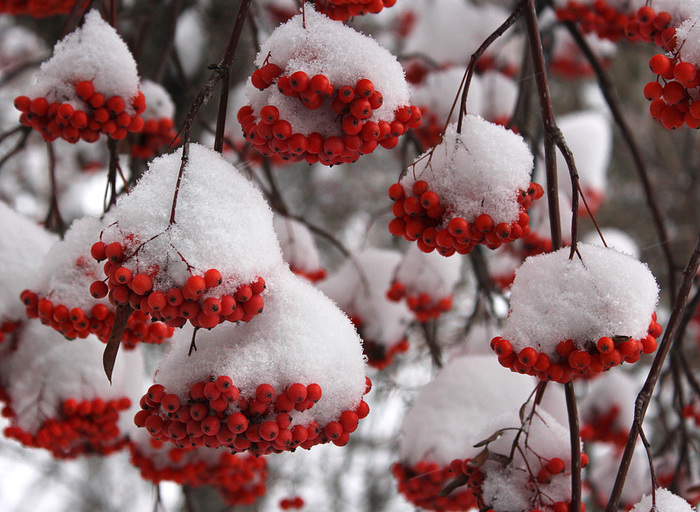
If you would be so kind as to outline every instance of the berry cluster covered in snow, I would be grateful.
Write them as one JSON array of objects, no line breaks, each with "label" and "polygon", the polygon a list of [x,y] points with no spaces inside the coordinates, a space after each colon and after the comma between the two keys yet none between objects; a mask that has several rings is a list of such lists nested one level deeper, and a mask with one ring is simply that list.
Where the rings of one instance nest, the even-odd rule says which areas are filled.
[{"label": "berry cluster covered in snow", "polygon": [[136,157],[148,159],[160,154],[164,148],[175,144],[177,136],[174,127],[175,106],[168,92],[160,85],[150,80],[143,80],[140,87],[145,99],[147,109],[142,113],[143,123],[143,129],[139,132],[131,149],[131,154]]},{"label": "berry cluster covered in snow", "polygon": [[534,200],[539,199],[543,193],[541,186],[529,182],[534,160],[522,137],[502,127],[488,122],[475,115],[466,115],[460,133],[453,124],[449,126],[441,143],[418,158],[408,169],[404,177],[390,188],[389,195],[394,202],[392,212],[395,218],[389,223],[389,231],[396,236],[403,236],[406,240],[415,241],[423,252],[437,251],[444,256],[469,253],[479,243],[493,249],[528,235],[529,228],[527,211]]},{"label": "berry cluster covered in snow", "polygon": [[55,45],[53,57],[42,65],[35,84],[23,95],[15,98],[15,106],[21,112],[20,122],[37,130],[47,142],[61,138],[75,144],[79,140],[96,142],[101,133],[118,140],[122,139],[130,132],[140,132],[144,124],[141,115],[146,107],[144,95],[139,89],[139,79],[134,59],[126,45],[114,29],[102,19],[98,10],[92,10],[85,18],[84,24]]},{"label": "berry cluster covered in snow", "polygon": [[579,243],[576,254],[570,259],[570,249],[564,248],[552,253],[531,257],[518,269],[513,283],[509,316],[502,335],[493,339],[491,345],[501,364],[517,372],[535,375],[542,379],[563,382],[570,380],[573,374],[600,373],[624,362],[635,363],[643,353],[649,354],[655,350],[661,331],[654,312],[658,299],[658,286],[647,266],[631,257],[611,249]]},{"label": "berry cluster covered in snow", "polygon": [[317,162],[327,165],[355,162],[362,154],[372,153],[378,145],[388,149],[396,146],[399,138],[404,132],[419,125],[421,120],[420,109],[409,105],[409,91],[402,67],[395,57],[372,39],[311,9],[307,9],[305,15],[298,15],[276,29],[263,44],[255,62],[258,68],[252,75],[246,91],[250,103],[240,109],[237,116],[247,140],[266,157],[276,154],[283,160]]}]

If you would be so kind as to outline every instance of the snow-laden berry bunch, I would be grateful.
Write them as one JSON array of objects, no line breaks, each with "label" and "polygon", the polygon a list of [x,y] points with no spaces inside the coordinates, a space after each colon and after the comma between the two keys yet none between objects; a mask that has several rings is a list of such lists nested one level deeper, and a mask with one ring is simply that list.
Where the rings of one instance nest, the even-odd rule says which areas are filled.
[{"label": "snow-laden berry bunch", "polygon": [[131,454],[131,463],[138,468],[143,478],[156,484],[166,480],[191,487],[212,486],[220,495],[225,503],[230,506],[251,504],[266,492],[267,464],[265,457],[257,457],[247,454],[233,454],[226,451],[204,447],[194,448],[179,448],[170,443],[155,440],[142,430],[131,432],[129,447]]},{"label": "snow-laden berry bunch", "polygon": [[698,41],[700,37],[700,9],[698,9],[675,30],[675,45],[668,49],[670,53],[654,55],[649,62],[650,70],[657,75],[656,81],[648,82],[644,88],[644,96],[651,101],[649,108],[652,117],[660,121],[663,126],[668,129],[680,128],[684,125],[695,129],[700,128],[700,45]]},{"label": "snow-laden berry bunch", "polygon": [[[104,223],[95,218],[85,217],[74,222],[62,240],[55,243],[49,251],[50,257],[45,259],[28,289],[22,291],[20,298],[26,309],[26,315],[30,318],[38,318],[45,324],[60,332],[67,338],[84,338],[94,333],[103,342],[107,342],[115,321],[115,306],[108,301],[100,291],[106,285],[101,281],[96,281],[102,273],[102,267],[90,254],[91,245],[99,235]],[[122,336],[122,343],[127,348],[133,348],[137,342],[159,343],[173,335],[173,327],[160,322],[153,322],[144,311],[138,311],[130,316]]]},{"label": "snow-laden berry bunch", "polygon": [[654,312],[658,299],[658,289],[655,279],[646,265],[631,257],[608,248],[578,243],[576,255],[570,259],[570,249],[566,248],[550,253],[528,258],[517,271],[512,288],[510,311],[502,336],[493,338],[491,345],[501,365],[517,372],[535,375],[542,379],[563,382],[569,381],[573,374],[600,373],[624,362],[635,363],[643,353],[649,354],[657,348],[656,338],[662,333]]},{"label": "snow-laden berry bunch", "polygon": [[395,271],[387,296],[391,301],[399,301],[405,297],[407,304],[419,322],[424,322],[437,318],[443,313],[451,309],[453,290],[460,278],[461,274],[462,260],[458,258],[443,258],[436,253],[425,253],[412,244],[406,252],[403,260]]},{"label": "snow-laden berry bunch", "polygon": [[395,217],[388,226],[392,234],[415,242],[424,253],[436,250],[444,256],[469,253],[478,243],[493,249],[527,235],[529,231],[529,218],[527,212],[533,201],[541,197],[543,192],[539,185],[529,182],[534,160],[521,136],[474,115],[466,115],[460,134],[454,125],[449,126],[441,143],[418,158],[408,169],[406,175],[389,188],[389,197],[394,201],[392,212]]},{"label": "snow-laden berry bunch", "polygon": [[191,144],[186,165],[179,154],[170,154],[152,161],[146,173],[128,195],[120,198],[113,215],[113,220],[102,232],[99,240],[91,248],[92,256],[99,261],[106,260],[104,267],[106,282],[96,281],[91,288],[94,297],[108,296],[111,303],[118,306],[128,306],[178,328],[188,322],[197,327],[212,328],[224,321],[249,321],[264,309],[265,275],[283,264],[279,245],[273,229],[272,212],[259,191],[219,154],[200,145]]},{"label": "snow-laden berry bunch", "polygon": [[[400,492],[418,506],[436,511],[465,510],[476,506],[500,512],[543,510],[553,511],[567,510],[570,499],[570,448],[567,429],[541,407],[532,412],[532,404],[525,409],[522,418],[517,414],[531,397],[536,381],[503,373],[488,355],[468,355],[457,356],[440,371],[435,380],[424,387],[404,419],[398,463],[392,469]],[[445,496],[440,495],[445,486],[456,481],[462,484]],[[512,451],[514,443],[519,443],[521,449]]]},{"label": "snow-laden berry bunch", "polygon": [[320,256],[312,235],[308,227],[302,223],[292,218],[280,215],[276,215],[274,219],[274,227],[282,250],[284,261],[288,263],[291,271],[313,282],[326,278],[326,271],[321,265]]},{"label": "snow-laden berry bunch", "polygon": [[266,311],[257,321],[237,326],[228,325],[197,335],[196,350],[190,354],[189,343],[179,339],[159,367],[154,384],[141,401],[142,410],[136,414],[135,424],[146,428],[155,439],[171,442],[180,447],[199,446],[216,447],[223,446],[232,451],[260,454],[311,447],[329,441],[341,446],[347,443],[359,420],[368,414],[369,408],[362,398],[369,389],[359,336],[348,318],[326,297],[305,280],[282,268],[279,273],[269,278]]},{"label": "snow-laden berry bunch", "polygon": [[316,162],[328,165],[355,162],[361,155],[371,153],[379,145],[388,149],[397,145],[399,137],[406,131],[419,125],[421,120],[419,108],[409,105],[409,89],[401,66],[393,55],[370,38],[311,9],[306,9],[305,17],[300,14],[275,30],[263,44],[255,62],[258,67],[253,73],[247,87],[248,104],[239,110],[237,116],[247,140],[266,156],[277,154],[282,160]]},{"label": "snow-laden berry bunch", "polygon": [[339,270],[317,285],[328,296],[348,315],[355,325],[363,340],[363,350],[368,359],[368,364],[381,370],[392,363],[394,355],[408,350],[408,342],[405,335],[412,315],[404,303],[397,303],[388,299],[386,293],[390,285],[391,278],[401,261],[401,255],[394,251],[379,249],[370,249],[351,256]]},{"label": "snow-laden berry bunch", "polygon": [[26,94],[15,98],[15,107],[21,112],[20,122],[37,130],[47,142],[61,138],[72,143],[82,140],[95,143],[103,133],[116,140],[125,138],[128,132],[139,132],[143,127],[143,120],[140,115],[146,107],[144,96],[139,90],[139,79],[134,59],[125,43],[113,28],[101,18],[98,10],[92,10],[85,18],[84,24],[55,45],[52,58],[42,64],[35,84],[29,88]]},{"label": "snow-laden berry bunch", "polygon": [[581,426],[580,433],[582,441],[587,442],[593,441],[611,443],[623,448],[626,444],[629,432],[629,426],[634,422],[634,412],[633,408],[637,392],[638,385],[626,371],[605,373],[594,379],[591,383],[586,396],[581,402],[579,409]]},{"label": "snow-laden berry bunch", "polygon": [[175,106],[168,92],[160,85],[150,80],[143,80],[141,84],[141,91],[145,97],[146,108],[141,116],[144,122],[142,130],[136,136],[136,140],[132,146],[131,151],[132,156],[149,159],[161,153],[163,149],[175,143],[177,135],[174,129]]},{"label": "snow-laden berry bunch", "polygon": [[111,385],[105,378],[101,367],[103,347],[93,336],[81,343],[80,349],[59,334],[36,321],[29,321],[20,331],[17,342],[18,347],[3,364],[3,372],[8,372],[6,389],[10,404],[3,413],[10,418],[10,425],[4,431],[5,435],[15,439],[27,446],[48,449],[56,458],[71,458],[88,453],[110,454],[126,445],[124,415],[136,398],[138,391],[133,372],[144,365],[138,349],[125,353],[116,366]]}]

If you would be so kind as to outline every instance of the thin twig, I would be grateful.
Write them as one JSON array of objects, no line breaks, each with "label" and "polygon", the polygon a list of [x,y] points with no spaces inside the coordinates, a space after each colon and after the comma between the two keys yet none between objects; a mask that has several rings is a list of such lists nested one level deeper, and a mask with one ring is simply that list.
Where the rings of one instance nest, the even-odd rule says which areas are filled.
[{"label": "thin twig", "polygon": [[56,176],[56,161],[54,149],[52,143],[49,142],[46,144],[47,148],[49,161],[49,173],[51,192],[50,206],[45,219],[44,224],[48,230],[63,235],[66,229],[66,225],[60,213],[58,201],[58,186]]}]

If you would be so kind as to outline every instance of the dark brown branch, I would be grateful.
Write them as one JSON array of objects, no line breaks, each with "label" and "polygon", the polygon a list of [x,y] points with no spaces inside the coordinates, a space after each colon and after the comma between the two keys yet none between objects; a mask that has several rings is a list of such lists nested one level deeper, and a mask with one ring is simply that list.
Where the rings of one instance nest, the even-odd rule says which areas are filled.
[{"label": "dark brown branch", "polygon": [[112,383],[112,376],[116,358],[121,342],[122,336],[126,328],[128,320],[131,315],[134,311],[128,303],[117,307],[114,322],[103,355],[103,367],[108,380]]},{"label": "dark brown branch", "polygon": [[633,454],[640,426],[643,424],[644,418],[656,384],[659,378],[663,364],[676,336],[676,332],[683,314],[693,281],[697,273],[700,262],[700,233],[699,235],[694,250],[683,273],[683,281],[674,302],[673,309],[660,345],[644,385],[635,402],[635,419],[630,431],[612,492],[605,512],[613,512],[617,511],[620,499]]},{"label": "dark brown branch", "polygon": [[44,223],[47,229],[62,236],[66,229],[65,223],[60,213],[58,201],[58,186],[56,178],[56,160],[53,145],[50,142],[46,144],[49,158],[49,173],[51,192],[50,205]]}]

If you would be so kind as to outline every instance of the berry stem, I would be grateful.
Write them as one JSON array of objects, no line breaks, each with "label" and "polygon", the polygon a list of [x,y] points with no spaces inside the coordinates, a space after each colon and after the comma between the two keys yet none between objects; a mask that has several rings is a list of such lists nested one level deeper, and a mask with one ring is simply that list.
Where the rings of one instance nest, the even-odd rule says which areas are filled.
[{"label": "berry stem", "polygon": [[666,261],[669,287],[671,297],[676,296],[676,280],[675,275],[676,269],[664,218],[659,206],[648,175],[647,167],[639,147],[620,108],[618,99],[611,81],[607,73],[581,33],[574,23],[567,21],[562,22],[567,29],[595,72],[601,91],[633,159],[637,173],[644,189],[648,207],[650,211],[656,232]]},{"label": "berry stem", "polygon": [[47,229],[55,233],[62,235],[66,231],[66,226],[60,213],[57,196],[56,163],[54,148],[52,143],[47,143],[47,147],[49,162],[49,174],[51,190],[51,196],[50,205],[44,223]]},{"label": "berry stem", "polygon": [[676,337],[676,332],[681,321],[688,297],[700,264],[700,232],[694,250],[683,273],[683,278],[678,294],[675,299],[673,309],[657,353],[654,358],[652,365],[644,385],[635,402],[635,418],[631,428],[610,498],[606,507],[606,512],[613,512],[617,510],[626,478],[630,465],[640,428],[642,424],[657,381],[658,381],[664,361]]}]

